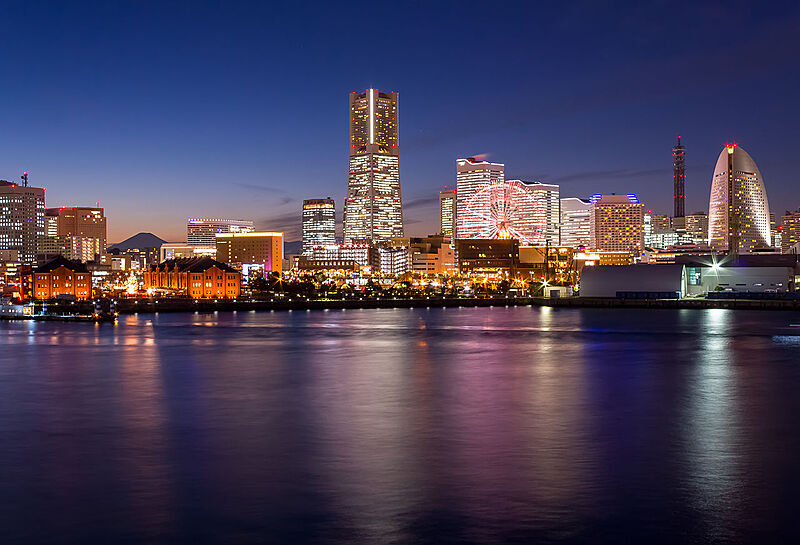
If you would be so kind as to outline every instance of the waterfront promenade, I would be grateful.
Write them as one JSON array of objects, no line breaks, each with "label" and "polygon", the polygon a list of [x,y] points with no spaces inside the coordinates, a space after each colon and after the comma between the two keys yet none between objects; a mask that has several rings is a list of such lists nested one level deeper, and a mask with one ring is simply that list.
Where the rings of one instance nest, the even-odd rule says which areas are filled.
[{"label": "waterfront promenade", "polygon": [[[645,309],[724,309],[747,310],[783,310],[800,311],[800,300],[707,299],[703,298],[674,300],[662,299],[585,298],[579,297],[552,298],[511,296],[492,296],[488,297],[462,297],[333,299],[276,298],[272,300],[241,300],[137,299],[124,299],[116,301],[116,310],[119,314],[195,312],[339,310],[389,308],[448,308],[514,306],[544,306],[558,308],[622,308]],[[91,302],[48,302],[48,312],[54,314],[92,314],[94,307]]]}]

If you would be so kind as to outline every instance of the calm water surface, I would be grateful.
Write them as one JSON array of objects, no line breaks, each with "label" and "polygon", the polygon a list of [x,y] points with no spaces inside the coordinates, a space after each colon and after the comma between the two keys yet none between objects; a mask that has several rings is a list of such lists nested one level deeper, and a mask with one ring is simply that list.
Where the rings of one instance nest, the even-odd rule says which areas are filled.
[{"label": "calm water surface", "polygon": [[800,331],[798,313],[773,312],[504,308],[144,315],[121,317],[119,324],[0,323],[0,542],[9,543],[512,543],[793,542],[800,511]]}]

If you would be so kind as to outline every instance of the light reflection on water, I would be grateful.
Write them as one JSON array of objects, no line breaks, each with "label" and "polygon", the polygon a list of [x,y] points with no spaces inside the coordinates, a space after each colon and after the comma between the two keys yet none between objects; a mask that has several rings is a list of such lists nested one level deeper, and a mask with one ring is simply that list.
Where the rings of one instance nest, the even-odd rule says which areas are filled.
[{"label": "light reflection on water", "polygon": [[800,432],[794,421],[800,405],[800,365],[792,314],[723,311],[607,310],[496,307],[477,309],[392,309],[337,312],[170,314],[123,316],[118,324],[0,323],[0,468],[0,520],[7,542],[196,542],[201,541],[276,542],[467,542],[480,543],[670,541],[779,539],[788,535],[795,517]]}]

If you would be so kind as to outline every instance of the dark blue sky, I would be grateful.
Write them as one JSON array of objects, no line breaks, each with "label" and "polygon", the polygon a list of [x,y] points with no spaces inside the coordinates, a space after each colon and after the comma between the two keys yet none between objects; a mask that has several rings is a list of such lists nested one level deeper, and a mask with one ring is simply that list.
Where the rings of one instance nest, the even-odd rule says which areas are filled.
[{"label": "dark blue sky", "polygon": [[715,158],[726,141],[736,140],[755,158],[765,178],[771,209],[779,214],[800,204],[800,110],[800,5],[796,2],[620,2],[426,3],[351,3],[121,2],[64,2],[4,1],[0,13],[4,39],[0,51],[0,178],[13,179],[27,168],[32,184],[47,187],[47,206],[101,203],[107,210],[111,242],[145,230],[174,241],[185,239],[185,220],[189,215],[254,219],[261,229],[286,230],[289,241],[298,237],[301,199],[332,196],[340,209],[347,184],[347,93],[372,86],[400,92],[401,177],[408,234],[423,235],[436,230],[438,189],[454,183],[455,158],[483,153],[505,164],[507,176],[561,183],[562,196],[636,192],[649,209],[671,213],[671,147],[680,133],[687,148],[687,211],[705,210]]}]

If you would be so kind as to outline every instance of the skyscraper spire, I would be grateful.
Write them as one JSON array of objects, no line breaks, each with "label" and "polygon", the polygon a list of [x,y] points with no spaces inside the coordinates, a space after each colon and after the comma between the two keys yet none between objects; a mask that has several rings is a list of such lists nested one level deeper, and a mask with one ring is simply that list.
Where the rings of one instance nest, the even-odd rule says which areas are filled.
[{"label": "skyscraper spire", "polygon": [[672,152],[673,160],[674,201],[674,218],[685,218],[685,148],[681,144],[681,137],[677,136],[677,143],[673,148]]}]

